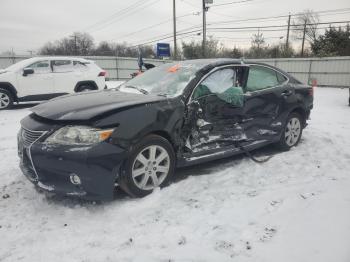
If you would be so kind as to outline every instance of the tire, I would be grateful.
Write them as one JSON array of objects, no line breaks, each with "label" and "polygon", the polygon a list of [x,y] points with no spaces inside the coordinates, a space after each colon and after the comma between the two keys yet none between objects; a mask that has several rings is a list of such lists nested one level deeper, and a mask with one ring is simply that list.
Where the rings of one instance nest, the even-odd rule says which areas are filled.
[{"label": "tire", "polygon": [[303,124],[302,126],[303,121],[301,116],[298,113],[292,112],[288,117],[282,133],[281,136],[280,140],[277,145],[281,150],[286,151],[287,151],[294,146],[297,146],[301,138],[303,129]]},{"label": "tire", "polygon": [[10,109],[13,105],[13,100],[14,102],[13,95],[8,90],[1,88],[0,89],[0,110]]},{"label": "tire", "polygon": [[95,88],[91,85],[87,85],[86,84],[79,86],[77,93],[78,92],[83,92],[95,90]]},{"label": "tire", "polygon": [[[128,158],[122,168],[120,177],[118,183],[122,189],[132,197],[143,197],[153,192],[154,188],[166,186],[173,175],[175,168],[175,154],[172,146],[167,139],[157,135],[148,135],[138,144],[132,149]],[[152,157],[152,151],[153,153],[155,157]]]}]

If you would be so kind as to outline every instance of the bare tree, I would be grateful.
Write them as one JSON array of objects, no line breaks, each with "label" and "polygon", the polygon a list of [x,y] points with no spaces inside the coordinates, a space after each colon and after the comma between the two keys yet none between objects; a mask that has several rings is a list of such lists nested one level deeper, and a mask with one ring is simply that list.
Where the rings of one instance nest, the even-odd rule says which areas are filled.
[{"label": "bare tree", "polygon": [[305,10],[305,11],[297,15],[292,24],[292,30],[294,33],[296,39],[303,39],[304,31],[304,25],[305,27],[305,40],[309,42],[310,43],[312,43],[317,39],[318,35],[318,28],[319,18],[318,14],[311,10]]},{"label": "bare tree", "polygon": [[254,33],[251,42],[251,47],[249,51],[251,56],[255,58],[259,58],[264,56],[265,42],[265,41],[264,37],[262,33],[261,34],[259,29],[258,31],[255,35]]},{"label": "bare tree", "polygon": [[94,49],[94,42],[92,36],[86,33],[76,32],[70,36],[54,42],[48,42],[40,49],[39,53],[42,55],[87,55],[91,54]]}]

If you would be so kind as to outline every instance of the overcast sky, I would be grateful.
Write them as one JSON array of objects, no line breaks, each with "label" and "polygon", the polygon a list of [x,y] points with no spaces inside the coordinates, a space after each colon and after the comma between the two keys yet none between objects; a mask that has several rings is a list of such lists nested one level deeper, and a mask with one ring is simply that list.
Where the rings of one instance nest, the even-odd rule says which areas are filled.
[{"label": "overcast sky", "polygon": [[[100,41],[128,42],[135,45],[159,38],[163,35],[172,33],[172,0],[131,0],[127,1],[115,0],[32,0],[0,0],[0,53],[12,49],[19,54],[28,54],[28,50],[37,50],[46,42],[56,40],[69,35],[75,31],[85,31],[92,35],[96,43]],[[211,7],[207,14],[208,27],[242,27],[274,25],[286,25],[286,18],[274,18],[269,20],[257,21],[234,22],[219,24],[214,23],[243,19],[278,16],[298,13],[306,9],[317,11],[345,9],[328,13],[320,13],[320,20],[324,22],[345,21],[350,20],[350,4],[349,0],[322,1],[318,0],[295,0],[291,1],[273,0],[228,0],[214,0],[214,5],[220,6]],[[179,31],[188,28],[201,25],[202,16],[194,13],[201,11],[201,0],[176,0],[178,21],[177,26]],[[227,46],[239,46],[244,47],[250,44],[250,38],[254,32],[215,32],[208,30],[208,35],[214,35]],[[285,31],[267,31],[263,33],[268,43],[284,41],[286,32]],[[183,41],[200,40],[202,36],[197,36],[195,31],[193,34],[179,36],[179,42]],[[137,2],[141,3],[135,8],[124,10]],[[159,42],[171,42],[171,39],[166,39]],[[158,23],[163,23],[151,28],[146,28]],[[233,2],[241,2],[233,4],[219,5]]]}]

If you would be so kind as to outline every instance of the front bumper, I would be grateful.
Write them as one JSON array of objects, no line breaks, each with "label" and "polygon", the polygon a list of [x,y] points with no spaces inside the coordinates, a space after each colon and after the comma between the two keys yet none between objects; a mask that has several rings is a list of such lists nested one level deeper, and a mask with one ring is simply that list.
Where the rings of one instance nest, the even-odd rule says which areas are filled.
[{"label": "front bumper", "polygon": [[[68,196],[75,196],[89,200],[109,200],[113,199],[116,179],[119,173],[121,165],[126,157],[126,150],[118,146],[105,142],[90,146],[81,146],[51,145],[45,143],[40,139],[29,146],[24,143],[20,133],[18,136],[18,153],[20,157],[20,167],[23,173],[35,186],[47,191],[58,194]],[[72,175],[78,175],[81,181],[81,185],[76,185],[72,183],[70,177]]]}]

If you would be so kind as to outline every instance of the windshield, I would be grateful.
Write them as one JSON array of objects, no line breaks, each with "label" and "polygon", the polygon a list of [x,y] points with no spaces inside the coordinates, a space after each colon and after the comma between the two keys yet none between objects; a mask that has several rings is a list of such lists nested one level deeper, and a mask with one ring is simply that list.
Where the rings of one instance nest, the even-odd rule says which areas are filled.
[{"label": "windshield", "polygon": [[131,87],[143,91],[143,93],[166,95],[166,96],[173,97],[180,95],[183,91],[187,85],[194,77],[199,68],[199,64],[195,64],[183,63],[176,62],[174,63],[169,63],[153,68],[123,84],[120,89]]},{"label": "windshield", "polygon": [[21,69],[22,69],[32,63],[37,61],[37,60],[32,58],[30,59],[26,59],[18,62],[6,68],[5,69],[5,70],[10,71],[15,71]]}]

